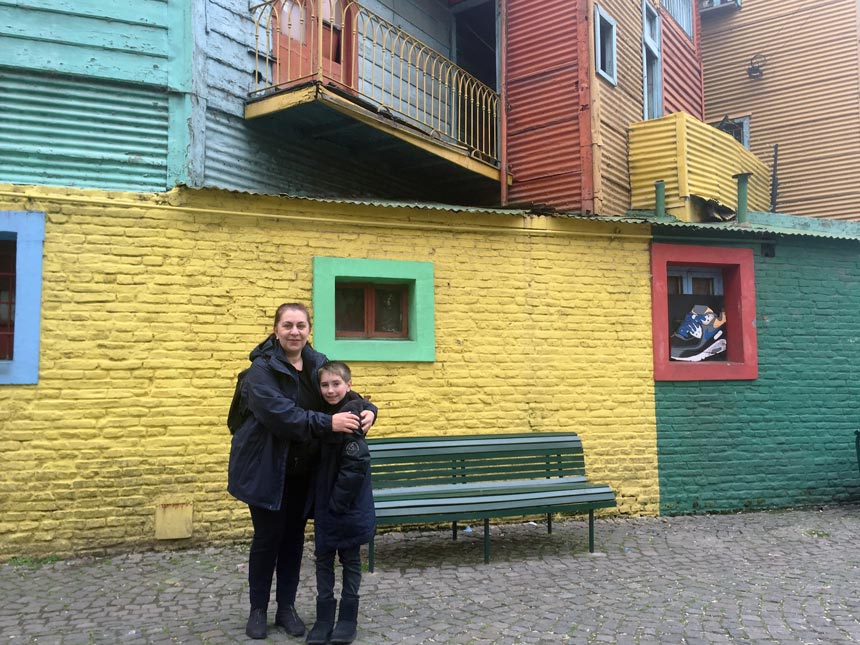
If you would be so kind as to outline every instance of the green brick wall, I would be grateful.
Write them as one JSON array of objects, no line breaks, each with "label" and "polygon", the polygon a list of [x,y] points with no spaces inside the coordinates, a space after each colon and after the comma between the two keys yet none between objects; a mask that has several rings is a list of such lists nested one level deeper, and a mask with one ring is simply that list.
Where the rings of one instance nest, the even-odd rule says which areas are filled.
[{"label": "green brick wall", "polygon": [[757,244],[751,244],[755,252],[759,377],[756,381],[727,381],[657,382],[655,386],[661,514],[675,514],[839,502],[860,497],[860,484],[853,435],[860,423],[860,246],[855,242],[798,238],[780,238],[775,245],[775,257],[763,257]]}]

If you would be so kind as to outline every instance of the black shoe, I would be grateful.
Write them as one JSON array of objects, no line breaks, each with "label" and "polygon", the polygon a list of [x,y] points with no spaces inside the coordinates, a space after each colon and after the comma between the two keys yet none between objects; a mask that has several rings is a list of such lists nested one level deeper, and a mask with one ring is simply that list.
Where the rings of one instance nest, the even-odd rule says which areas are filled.
[{"label": "black shoe", "polygon": [[334,624],[337,603],[335,599],[327,600],[321,600],[317,599],[317,613],[315,622],[307,636],[306,642],[310,645],[324,645],[328,643],[331,636]]},{"label": "black shoe", "polygon": [[297,613],[294,604],[287,605],[279,605],[276,613],[275,624],[284,628],[289,635],[296,636],[303,636],[307,627]]},{"label": "black shoe", "polygon": [[252,639],[265,639],[267,636],[267,612],[265,608],[252,608],[246,626],[246,635]]},{"label": "black shoe", "polygon": [[349,598],[345,599],[341,599],[337,623],[335,625],[331,634],[330,641],[332,645],[338,644],[345,645],[353,642],[357,636],[357,619],[359,604],[359,598]]}]

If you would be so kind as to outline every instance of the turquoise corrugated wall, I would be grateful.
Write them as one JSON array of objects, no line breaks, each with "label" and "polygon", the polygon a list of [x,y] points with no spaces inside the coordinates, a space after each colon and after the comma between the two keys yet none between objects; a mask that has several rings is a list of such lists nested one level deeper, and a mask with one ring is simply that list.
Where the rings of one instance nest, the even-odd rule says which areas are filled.
[{"label": "turquoise corrugated wall", "polygon": [[126,2],[44,0],[35,6],[12,0],[0,0],[0,149],[0,182],[151,191],[158,191],[184,181],[191,111],[187,96],[191,88],[191,6],[200,0],[138,0]]}]

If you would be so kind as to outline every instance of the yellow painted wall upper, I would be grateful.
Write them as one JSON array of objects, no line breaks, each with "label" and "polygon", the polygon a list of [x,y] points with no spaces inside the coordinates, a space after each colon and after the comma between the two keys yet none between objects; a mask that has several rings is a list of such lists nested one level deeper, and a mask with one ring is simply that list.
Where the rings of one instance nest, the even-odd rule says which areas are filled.
[{"label": "yellow painted wall upper", "polygon": [[435,275],[436,362],[430,363],[353,363],[354,386],[381,407],[374,436],[573,429],[582,435],[590,477],[615,487],[621,513],[657,513],[659,503],[650,326],[633,324],[634,312],[650,311],[648,228],[571,220],[339,204],[218,192],[175,191],[165,195],[141,195],[0,186],[0,208],[46,211],[39,385],[0,387],[0,560],[19,555],[69,554],[154,545],[156,511],[171,520],[162,535],[184,534],[190,516],[193,544],[250,537],[248,509],[225,493],[229,438],[225,418],[237,372],[247,365],[248,351],[269,333],[275,308],[285,300],[311,301],[313,256],[432,261]]},{"label": "yellow painted wall upper", "polygon": [[[858,55],[858,3],[854,0],[744,0],[741,10],[703,13],[703,52],[706,119],[710,122],[749,116],[751,151],[772,165],[774,146],[778,146],[779,191],[776,210],[793,214],[860,221],[856,206],[860,197],[860,188],[855,175],[860,163],[860,59]],[[761,79],[751,79],[746,71],[753,56],[765,58]]]}]

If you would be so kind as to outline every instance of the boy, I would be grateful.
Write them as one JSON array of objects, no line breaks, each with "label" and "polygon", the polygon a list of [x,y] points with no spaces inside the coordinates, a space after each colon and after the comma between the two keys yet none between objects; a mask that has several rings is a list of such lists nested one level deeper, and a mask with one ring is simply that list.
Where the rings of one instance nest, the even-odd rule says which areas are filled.
[{"label": "boy", "polygon": [[[314,529],[317,593],[317,614],[315,622],[307,637],[308,644],[351,643],[356,639],[361,571],[360,546],[369,542],[375,531],[376,522],[370,475],[370,453],[363,434],[356,430],[353,434],[328,433],[323,440],[319,466],[314,487]],[[321,393],[326,403],[325,413],[351,412],[358,417],[363,409],[371,409],[370,403],[351,390],[351,372],[345,363],[330,360],[318,369]],[[334,619],[337,602],[334,596],[334,558],[337,553],[343,569],[340,608],[336,625]]]}]

